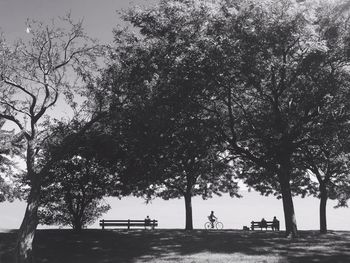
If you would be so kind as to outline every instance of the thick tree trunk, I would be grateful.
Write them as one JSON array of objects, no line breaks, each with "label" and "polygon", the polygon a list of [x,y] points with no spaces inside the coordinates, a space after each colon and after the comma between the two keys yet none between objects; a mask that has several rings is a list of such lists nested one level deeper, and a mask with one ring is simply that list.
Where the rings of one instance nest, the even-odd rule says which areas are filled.
[{"label": "thick tree trunk", "polygon": [[192,206],[191,199],[192,197],[190,193],[186,193],[184,197],[185,201],[185,209],[186,215],[185,230],[193,230],[193,225],[192,210]]},{"label": "thick tree trunk", "polygon": [[81,233],[82,229],[82,225],[74,225],[73,228],[74,232],[79,233]]},{"label": "thick tree trunk", "polygon": [[83,227],[81,220],[82,219],[75,219],[73,223],[73,228],[74,232],[79,233],[80,233]]},{"label": "thick tree trunk", "polygon": [[328,194],[327,190],[325,186],[320,185],[320,232],[323,234],[327,233],[327,229],[326,212],[326,207],[328,198]]},{"label": "thick tree trunk", "polygon": [[33,258],[33,243],[34,237],[38,222],[37,214],[40,202],[40,192],[41,188],[39,175],[31,175],[32,181],[31,189],[27,201],[27,206],[24,218],[21,225],[18,233],[18,237],[15,252],[15,263],[34,263],[35,261]]},{"label": "thick tree trunk", "polygon": [[286,236],[289,237],[294,238],[298,236],[296,219],[295,214],[293,202],[290,185],[289,176],[288,171],[289,173],[289,169],[286,169],[286,167],[281,167],[281,168],[278,175],[281,188],[282,197],[284,213],[286,230]]}]

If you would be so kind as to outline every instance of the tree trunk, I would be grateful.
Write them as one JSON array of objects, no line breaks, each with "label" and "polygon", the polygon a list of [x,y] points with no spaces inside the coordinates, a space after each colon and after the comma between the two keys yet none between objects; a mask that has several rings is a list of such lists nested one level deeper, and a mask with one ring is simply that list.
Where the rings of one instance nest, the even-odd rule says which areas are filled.
[{"label": "tree trunk", "polygon": [[289,237],[294,238],[298,236],[297,230],[297,226],[294,208],[293,202],[290,185],[289,178],[289,173],[288,175],[289,170],[285,167],[282,166],[280,170],[278,175],[281,188],[282,197],[284,213],[286,230],[286,236]]},{"label": "tree trunk", "polygon": [[74,232],[79,233],[81,233],[82,229],[82,225],[81,224],[77,224],[73,226],[73,228]]},{"label": "tree trunk", "polygon": [[40,202],[40,193],[41,187],[39,175],[36,174],[31,176],[31,189],[28,198],[27,202],[27,206],[23,220],[18,233],[18,237],[15,252],[15,263],[32,263],[36,261],[33,258],[33,243],[34,237],[38,222],[37,214]]},{"label": "tree trunk", "polygon": [[74,232],[79,233],[80,233],[83,227],[81,220],[82,221],[80,218],[76,218],[78,219],[74,219],[73,226],[73,228]]},{"label": "tree trunk", "polygon": [[320,232],[323,234],[327,233],[327,229],[326,212],[326,206],[328,198],[328,193],[326,188],[324,185],[320,185]]},{"label": "tree trunk", "polygon": [[193,225],[192,212],[192,208],[191,197],[192,199],[191,193],[186,193],[184,197],[185,201],[186,220],[185,230],[193,230]]}]

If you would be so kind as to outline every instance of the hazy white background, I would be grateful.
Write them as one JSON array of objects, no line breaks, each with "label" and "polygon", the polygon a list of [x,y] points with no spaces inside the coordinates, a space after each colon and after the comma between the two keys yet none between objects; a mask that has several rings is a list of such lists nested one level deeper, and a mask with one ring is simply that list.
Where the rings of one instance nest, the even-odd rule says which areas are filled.
[{"label": "hazy white background", "polygon": [[[240,229],[245,225],[249,226],[252,220],[259,220],[263,217],[270,221],[274,215],[281,221],[281,228],[284,229],[284,222],[282,201],[272,197],[265,197],[255,192],[242,191],[243,198],[238,199],[225,196],[204,200],[197,197],[193,199],[193,214],[194,228],[203,228],[204,225],[211,210],[214,210],[216,215],[223,223],[225,229]],[[184,228],[185,224],[185,205],[183,199],[176,199],[167,201],[158,199],[149,204],[145,204],[143,199],[131,197],[127,197],[120,200],[116,198],[106,198],[107,202],[112,206],[111,210],[102,217],[105,219],[143,219],[148,215],[153,219],[159,220],[159,228]],[[302,230],[319,228],[318,210],[319,200],[315,198],[307,198],[303,199],[296,197],[294,199],[298,228]],[[25,208],[25,204],[19,201],[12,203],[0,203],[0,228],[7,229],[18,228],[24,215]],[[350,209],[344,208],[334,209],[335,202],[328,203],[328,228],[334,230],[350,230]],[[98,222],[88,228],[98,228]],[[39,226],[40,229],[46,226]]]}]

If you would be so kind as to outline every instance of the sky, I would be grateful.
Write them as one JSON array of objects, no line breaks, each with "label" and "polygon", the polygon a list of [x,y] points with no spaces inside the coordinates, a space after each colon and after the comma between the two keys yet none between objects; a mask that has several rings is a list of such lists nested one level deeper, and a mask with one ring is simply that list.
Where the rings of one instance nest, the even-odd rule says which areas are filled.
[{"label": "sky", "polygon": [[66,13],[71,12],[73,18],[77,19],[84,19],[84,27],[90,36],[98,38],[102,42],[112,41],[112,30],[120,20],[117,14],[117,10],[121,10],[136,5],[149,6],[158,0],[155,0],[74,0],[0,0],[0,29],[4,32],[7,39],[15,39],[19,37],[23,37],[26,31],[25,22],[27,18],[42,21],[46,21],[52,18],[65,15]]},{"label": "sky", "polygon": [[[12,41],[26,34],[25,22],[27,18],[47,21],[52,18],[71,12],[73,18],[84,19],[84,26],[88,34],[92,37],[97,38],[103,43],[113,41],[112,29],[120,22],[116,10],[124,9],[136,4],[147,6],[154,4],[157,0],[58,0],[0,0],[0,29],[8,40]],[[232,199],[226,196],[205,200],[194,198],[193,203],[194,228],[203,228],[210,211],[213,210],[226,229],[241,229],[244,225],[249,226],[251,220],[259,221],[263,217],[269,221],[275,216],[280,219],[282,230],[284,227],[282,201],[271,197],[264,197],[255,192],[242,191],[243,199]],[[102,218],[107,219],[143,219],[148,215],[153,219],[159,220],[159,228],[184,228],[185,222],[185,207],[183,199],[178,199],[166,201],[157,199],[150,204],[145,204],[144,200],[131,197],[120,199],[114,198],[107,198],[107,202],[111,205],[112,209]],[[318,213],[319,200],[315,198],[295,198],[294,202],[299,229],[318,229],[319,224]],[[12,203],[5,202],[0,204],[0,229],[9,229],[18,228],[23,218],[25,207],[25,202],[16,201]],[[350,209],[346,208],[334,209],[335,202],[328,202],[328,223],[329,229],[342,230],[350,230]],[[90,227],[98,227],[98,223],[96,223]]]}]

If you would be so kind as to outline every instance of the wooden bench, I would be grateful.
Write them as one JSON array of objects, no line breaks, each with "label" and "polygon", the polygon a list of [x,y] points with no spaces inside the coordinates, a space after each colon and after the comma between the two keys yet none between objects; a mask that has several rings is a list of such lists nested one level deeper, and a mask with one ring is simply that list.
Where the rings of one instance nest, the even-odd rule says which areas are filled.
[{"label": "wooden bench", "polygon": [[127,229],[130,229],[130,227],[141,227],[139,226],[145,227],[145,228],[149,226],[150,227],[153,229],[157,226],[158,226],[158,221],[156,220],[129,220],[131,219],[125,220],[107,220],[101,219],[99,225],[103,227],[102,228],[104,231],[105,227],[111,226],[122,227],[127,227]]},{"label": "wooden bench", "polygon": [[256,228],[260,228],[261,231],[264,227],[267,231],[267,228],[271,228],[274,231],[279,231],[280,227],[279,225],[279,221],[275,222],[271,221],[266,221],[263,225],[261,221],[252,221],[251,224],[251,230],[254,230]]}]

